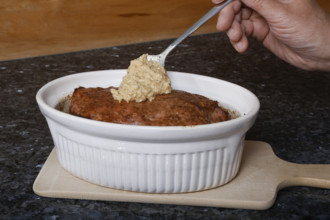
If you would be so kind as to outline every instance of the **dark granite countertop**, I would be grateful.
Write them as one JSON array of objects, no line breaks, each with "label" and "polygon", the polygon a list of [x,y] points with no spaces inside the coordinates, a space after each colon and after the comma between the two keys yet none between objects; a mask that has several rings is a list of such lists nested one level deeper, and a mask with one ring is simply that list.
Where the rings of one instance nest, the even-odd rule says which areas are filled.
[{"label": "dark granite countertop", "polygon": [[[284,189],[279,192],[275,203],[270,209],[262,211],[218,208],[135,203],[46,198],[33,194],[32,185],[48,155],[54,146],[45,120],[39,110],[35,100],[35,95],[39,88],[49,81],[68,74],[97,70],[127,68],[130,61],[144,53],[159,54],[172,40],[165,40],[72,53],[0,62],[1,113],[0,120],[0,219],[160,219],[330,219],[330,190],[308,187],[292,187]],[[171,53],[167,59],[166,68],[170,70],[195,73],[220,78],[240,85],[250,90],[257,95],[261,103],[261,109],[255,125],[247,134],[247,139],[268,142],[279,157],[285,160],[297,163],[316,164],[330,164],[330,73],[322,72],[307,72],[289,65],[277,58],[252,39],[249,51],[243,54],[235,53],[224,34],[215,33],[190,37]]]}]

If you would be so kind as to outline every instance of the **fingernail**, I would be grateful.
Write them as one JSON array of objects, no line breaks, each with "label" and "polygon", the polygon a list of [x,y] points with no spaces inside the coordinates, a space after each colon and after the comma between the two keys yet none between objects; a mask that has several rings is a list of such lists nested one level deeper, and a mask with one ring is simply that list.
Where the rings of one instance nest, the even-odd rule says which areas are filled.
[{"label": "fingernail", "polygon": [[215,4],[218,4],[224,1],[222,0],[213,0],[214,5]]},{"label": "fingernail", "polygon": [[231,28],[230,28],[227,33],[227,34],[231,39],[233,36],[232,37],[234,30]]},{"label": "fingernail", "polygon": [[242,42],[240,41],[236,43],[236,47],[239,49],[243,48],[242,47]]},{"label": "fingernail", "polygon": [[242,45],[241,42],[237,42],[233,44],[233,48],[234,47],[236,51],[240,52],[241,50]]}]

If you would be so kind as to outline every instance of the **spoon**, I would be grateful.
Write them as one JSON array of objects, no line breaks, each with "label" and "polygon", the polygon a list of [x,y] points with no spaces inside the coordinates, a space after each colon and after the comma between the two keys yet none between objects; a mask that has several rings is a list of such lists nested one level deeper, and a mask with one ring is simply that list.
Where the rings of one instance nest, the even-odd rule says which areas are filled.
[{"label": "spoon", "polygon": [[185,32],[172,43],[161,53],[157,55],[149,55],[148,54],[147,59],[152,61],[159,62],[163,67],[165,64],[165,60],[167,55],[179,44],[186,38],[190,35],[205,23],[211,18],[219,12],[231,2],[233,1],[231,0],[224,1],[225,2],[215,6],[211,9],[202,17],[195,23]]}]

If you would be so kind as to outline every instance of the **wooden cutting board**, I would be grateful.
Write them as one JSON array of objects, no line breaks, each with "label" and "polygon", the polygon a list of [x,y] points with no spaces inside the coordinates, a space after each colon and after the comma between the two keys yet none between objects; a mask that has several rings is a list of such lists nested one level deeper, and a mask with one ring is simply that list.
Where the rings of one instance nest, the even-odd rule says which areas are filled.
[{"label": "wooden cutting board", "polygon": [[150,203],[185,205],[217,207],[249,209],[253,209],[260,210],[269,208],[274,204],[278,191],[284,187],[293,186],[309,186],[330,189],[330,164],[318,165],[298,164],[287,162],[278,158],[274,153],[270,145],[264,142],[256,141],[246,141],[241,166],[238,175],[229,183],[225,185],[214,189],[191,193],[167,194],[155,194],[131,192],[107,188],[90,183],[80,179],[72,175],[62,168],[58,161],[55,148],[53,150],[42,168],[33,185],[33,189],[36,194],[46,197],[97,200]]}]

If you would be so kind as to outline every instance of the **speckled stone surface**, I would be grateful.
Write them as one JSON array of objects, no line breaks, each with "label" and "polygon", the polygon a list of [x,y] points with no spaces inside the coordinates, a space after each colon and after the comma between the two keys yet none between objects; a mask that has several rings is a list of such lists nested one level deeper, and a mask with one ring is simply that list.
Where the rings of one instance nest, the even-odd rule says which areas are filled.
[{"label": "speckled stone surface", "polygon": [[[109,69],[127,68],[130,61],[144,53],[159,54],[172,40],[165,40],[132,45],[127,45],[74,53],[0,62],[0,95],[1,99],[0,124],[0,219],[222,219],[330,219],[330,190],[307,187],[292,187],[281,190],[273,207],[264,211],[152,204],[61,199],[40,197],[34,194],[32,187],[34,181],[54,145],[52,141],[47,125],[36,104],[35,95],[39,88],[50,80],[73,73]],[[195,73],[220,78],[240,85],[252,91],[259,97],[261,104],[260,114],[254,126],[247,134],[247,139],[264,141],[269,143],[280,158],[297,163],[330,164],[330,72],[308,72],[293,67],[278,59],[253,40],[249,50],[243,54],[238,54],[233,50],[224,34],[215,33],[191,37],[185,41],[168,56],[166,68],[170,70]]]}]

